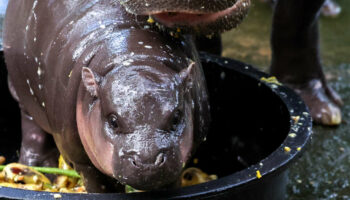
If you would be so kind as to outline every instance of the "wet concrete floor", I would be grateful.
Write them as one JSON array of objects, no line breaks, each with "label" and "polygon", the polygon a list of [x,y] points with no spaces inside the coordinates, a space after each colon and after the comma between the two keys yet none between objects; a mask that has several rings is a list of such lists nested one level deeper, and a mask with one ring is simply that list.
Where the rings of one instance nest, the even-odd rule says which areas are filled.
[{"label": "wet concrete floor", "polygon": [[[286,199],[293,200],[306,200],[323,199],[328,200],[339,199],[350,199],[350,0],[337,0],[343,8],[341,15],[336,18],[329,18],[321,17],[320,23],[322,60],[327,78],[331,86],[340,94],[344,101],[343,114],[344,123],[337,127],[324,127],[315,125],[313,130],[314,134],[311,144],[306,152],[299,161],[292,166],[289,175],[288,193]],[[267,71],[271,57],[269,39],[270,35],[272,11],[269,5],[263,4],[256,0],[253,0],[253,5],[248,17],[238,28],[224,34],[223,37],[224,48],[223,55],[229,57],[243,61],[254,65],[262,70]]]},{"label": "wet concrete floor", "polygon": [[[337,0],[343,8],[341,15],[336,18],[326,18],[322,17],[320,21],[321,37],[321,48],[324,67],[329,83],[342,97],[344,102],[343,113],[344,123],[338,127],[331,127],[314,126],[314,133],[312,141],[307,151],[299,161],[292,166],[289,176],[290,180],[288,187],[287,199],[291,200],[338,199],[350,199],[350,88],[350,0]],[[223,35],[224,50],[222,55],[253,64],[262,70],[268,71],[271,54],[269,42],[272,12],[270,7],[255,0],[253,0],[253,5],[248,17],[237,29],[228,32]],[[3,8],[7,0],[0,0],[0,15],[3,13]],[[1,24],[2,20],[0,16]]]}]

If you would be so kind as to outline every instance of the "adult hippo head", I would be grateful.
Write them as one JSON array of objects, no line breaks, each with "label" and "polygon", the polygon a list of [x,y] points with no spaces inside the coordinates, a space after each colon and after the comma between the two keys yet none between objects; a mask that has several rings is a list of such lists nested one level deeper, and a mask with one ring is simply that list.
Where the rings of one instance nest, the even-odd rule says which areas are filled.
[{"label": "adult hippo head", "polygon": [[237,26],[242,20],[247,13],[250,6],[250,0],[178,0],[174,1],[164,0],[119,0],[121,4],[125,7],[128,12],[137,15],[149,15],[158,22],[170,28],[183,28],[203,34],[209,34],[229,30]]}]

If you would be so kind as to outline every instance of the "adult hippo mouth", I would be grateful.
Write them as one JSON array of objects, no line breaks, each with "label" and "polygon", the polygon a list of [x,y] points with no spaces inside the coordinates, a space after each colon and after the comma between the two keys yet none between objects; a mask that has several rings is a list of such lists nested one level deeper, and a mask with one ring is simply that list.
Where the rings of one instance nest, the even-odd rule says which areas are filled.
[{"label": "adult hippo mouth", "polygon": [[121,0],[121,4],[125,7],[128,12],[138,15],[149,15],[157,22],[169,28],[181,28],[182,30],[205,34],[209,34],[221,32],[232,29],[240,23],[248,12],[250,5],[250,0],[179,0],[175,1],[163,0],[158,0],[154,2],[150,0],[141,1],[137,0]]}]

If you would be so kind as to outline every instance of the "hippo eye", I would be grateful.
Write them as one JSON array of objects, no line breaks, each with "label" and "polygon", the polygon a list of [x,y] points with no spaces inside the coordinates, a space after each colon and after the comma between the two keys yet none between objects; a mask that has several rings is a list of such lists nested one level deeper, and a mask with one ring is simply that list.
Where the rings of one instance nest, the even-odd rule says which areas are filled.
[{"label": "hippo eye", "polygon": [[173,115],[173,117],[171,123],[171,131],[175,131],[178,125],[181,121],[181,116],[182,114],[180,110],[176,110]]},{"label": "hippo eye", "polygon": [[109,116],[108,122],[111,128],[116,129],[120,126],[118,126],[118,121],[117,116],[116,116],[112,114],[112,115]]}]

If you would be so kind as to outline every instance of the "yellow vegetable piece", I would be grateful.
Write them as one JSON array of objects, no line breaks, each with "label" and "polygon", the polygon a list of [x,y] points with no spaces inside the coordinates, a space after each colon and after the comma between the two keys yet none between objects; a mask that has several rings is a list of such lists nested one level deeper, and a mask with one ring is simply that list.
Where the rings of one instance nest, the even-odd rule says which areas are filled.
[{"label": "yellow vegetable piece", "polygon": [[28,166],[17,163],[12,163],[7,165],[6,165],[2,173],[4,173],[4,179],[11,183],[17,183],[19,182],[27,184],[51,184],[50,180],[44,175],[41,173]]},{"label": "yellow vegetable piece", "polygon": [[152,17],[149,16],[148,20],[147,21],[148,23],[153,24],[155,22]]},{"label": "yellow vegetable piece", "polygon": [[291,151],[291,148],[286,146],[285,148],[284,146],[284,151],[288,153],[289,152]]},{"label": "yellow vegetable piece", "polygon": [[0,156],[0,165],[4,163],[5,163],[6,160],[4,156]]},{"label": "yellow vegetable piece", "polygon": [[182,187],[199,184],[202,183],[217,179],[217,176],[215,175],[209,175],[200,170],[200,169],[191,167],[192,168],[185,169],[181,176],[181,185]]},{"label": "yellow vegetable piece", "polygon": [[262,176],[259,170],[257,170],[256,172],[256,176],[259,180]]},{"label": "yellow vegetable piece", "polygon": [[275,76],[273,76],[266,78],[267,77],[262,77],[260,80],[267,83],[279,85],[282,85],[277,79]]},{"label": "yellow vegetable piece", "polygon": [[71,170],[73,168],[71,166],[66,163],[61,154],[58,161],[59,161],[59,163],[58,168],[67,170]]},{"label": "yellow vegetable piece", "polygon": [[300,116],[291,116],[291,117],[295,124],[298,123],[298,122],[300,118]]}]

